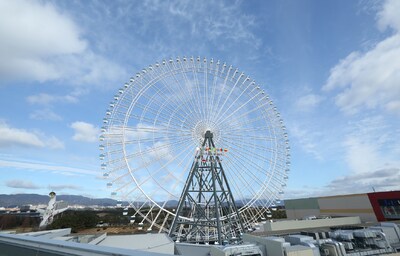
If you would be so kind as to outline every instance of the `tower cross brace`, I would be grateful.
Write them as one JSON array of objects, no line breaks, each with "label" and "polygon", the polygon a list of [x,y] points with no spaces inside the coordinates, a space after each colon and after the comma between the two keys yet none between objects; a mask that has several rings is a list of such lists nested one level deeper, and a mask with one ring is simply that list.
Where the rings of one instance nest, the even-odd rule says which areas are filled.
[{"label": "tower cross brace", "polygon": [[243,224],[223,168],[221,162],[220,156],[215,149],[213,139],[213,135],[210,131],[206,131],[201,149],[197,151],[177,207],[176,215],[173,221],[168,235],[174,240],[179,242],[198,243],[234,243],[241,240],[241,235],[244,230]]}]

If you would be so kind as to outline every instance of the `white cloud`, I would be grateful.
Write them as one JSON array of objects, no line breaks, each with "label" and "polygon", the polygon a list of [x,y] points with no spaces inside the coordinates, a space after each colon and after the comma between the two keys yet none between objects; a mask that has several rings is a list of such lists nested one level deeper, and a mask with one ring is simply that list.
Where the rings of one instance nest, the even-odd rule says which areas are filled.
[{"label": "white cloud", "polygon": [[174,157],[170,148],[170,144],[168,142],[164,142],[158,141],[149,149],[151,150],[148,155],[153,159],[151,160],[160,160],[169,161],[173,159],[174,159]]},{"label": "white cloud", "polygon": [[323,99],[323,97],[315,94],[313,94],[312,93],[298,98],[296,102],[295,101],[296,110],[304,111],[308,111],[316,107]]},{"label": "white cloud", "polygon": [[41,81],[52,79],[58,76],[58,71],[54,67],[46,62],[46,58],[57,55],[82,53],[86,47],[86,42],[81,39],[77,26],[66,16],[58,12],[54,6],[50,3],[41,4],[36,1],[29,1],[17,0],[15,1],[0,1],[0,34],[2,39],[0,42],[0,57],[1,55],[0,70],[1,74],[21,75],[31,77]]},{"label": "white cloud", "polygon": [[41,188],[30,181],[24,180],[20,180],[14,179],[16,180],[12,180],[6,181],[5,185],[8,187],[12,188],[16,188],[33,189],[37,189]]},{"label": "white cloud", "polygon": [[0,147],[10,147],[14,146],[27,147],[25,146],[32,147],[36,147],[43,148],[45,147],[57,149],[64,147],[63,143],[54,136],[46,136],[36,132],[32,132],[21,129],[15,128],[8,126],[5,122],[0,122],[0,134],[3,136],[0,136]]},{"label": "white cloud", "polygon": [[400,148],[397,132],[392,130],[390,126],[386,124],[385,119],[381,116],[371,116],[350,124],[350,129],[347,136],[344,139],[343,144],[345,151],[345,159],[350,169],[353,174],[371,172],[379,169],[392,168],[400,168],[400,162],[396,153],[396,149]]},{"label": "white cloud", "polygon": [[317,144],[318,140],[317,137],[320,137],[320,134],[311,132],[311,131],[303,127],[299,127],[298,125],[292,124],[290,127],[290,136],[296,140],[297,140],[298,144],[303,150],[309,154],[313,155],[314,158],[318,160],[322,160],[323,158]]},{"label": "white cloud", "polygon": [[27,97],[27,101],[31,104],[45,105],[49,105],[56,102],[57,103],[63,102],[70,103],[74,103],[78,102],[78,100],[76,96],[72,95],[58,96],[60,95],[52,95],[45,93],[39,93],[41,94],[31,95]]},{"label": "white cloud", "polygon": [[94,142],[98,141],[98,138],[100,133],[100,129],[91,124],[85,122],[79,121],[78,121],[71,124],[71,128],[75,129],[74,130],[73,140],[87,142]]},{"label": "white cloud", "polygon": [[323,89],[329,91],[336,89],[340,91],[335,98],[336,103],[345,113],[354,114],[364,108],[369,109],[375,109],[392,111],[396,113],[400,112],[400,104],[397,102],[400,97],[400,34],[398,30],[400,27],[400,19],[396,11],[399,7],[399,1],[387,1],[384,5],[382,10],[378,15],[378,24],[382,29],[389,26],[397,30],[394,35],[390,36],[378,43],[370,50],[366,52],[352,52],[338,64],[331,69],[330,75]]},{"label": "white cloud", "polygon": [[394,113],[396,113],[400,114],[400,101],[398,100],[394,100],[390,102],[385,106],[385,107],[387,111]]},{"label": "white cloud", "polygon": [[[342,144],[345,154],[344,158],[350,170],[349,174],[331,181],[325,189],[321,189],[318,193],[322,194],[337,193],[336,191],[343,193],[352,193],[372,191],[372,187],[381,190],[399,189],[400,162],[398,158],[398,153],[400,148],[397,121],[390,115],[384,116],[388,113],[400,114],[400,17],[397,11],[400,7],[400,2],[390,0],[384,2],[377,16],[377,25],[381,31],[391,28],[391,34],[365,51],[354,51],[332,68],[328,79],[322,90],[336,92],[335,103],[342,111],[348,114],[361,113],[353,116],[358,118],[348,124],[347,134],[343,139]],[[368,110],[380,111],[381,116],[372,116]]]},{"label": "white cloud", "polygon": [[13,1],[1,1],[1,5],[2,15],[0,16],[1,32],[8,35],[8,38],[2,38],[1,44],[7,48],[0,47],[5,52],[16,55],[19,51],[22,54],[36,55],[49,54],[66,54],[82,52],[86,46],[86,42],[80,39],[78,27],[65,15],[57,11],[55,7],[50,3],[46,3],[42,4],[37,1],[32,1],[17,0]]},{"label": "white cloud", "polygon": [[68,81],[74,84],[91,84],[104,86],[114,81],[125,73],[124,69],[103,57],[96,54],[89,48],[86,40],[82,39],[82,32],[69,16],[61,12],[50,2],[18,0],[14,1],[0,1],[0,47],[0,78],[13,80],[23,79],[43,82],[51,80]]},{"label": "white cloud", "polygon": [[378,18],[378,26],[381,30],[385,30],[388,27],[390,27],[396,30],[396,31],[400,31],[400,16],[398,12],[399,9],[400,11],[400,2],[396,0],[387,0],[383,6],[383,7],[377,16]]},{"label": "white cloud", "polygon": [[338,178],[330,182],[327,186],[325,190],[320,193],[324,195],[341,194],[348,194],[359,193],[372,192],[374,188],[377,192],[378,191],[400,190],[400,168],[388,168],[386,169],[380,169],[364,173],[360,173],[346,176]]},{"label": "white cloud", "polygon": [[63,149],[64,147],[64,143],[55,137],[53,136],[51,136],[45,139],[45,141],[46,145],[50,148],[55,149]]},{"label": "white cloud", "polygon": [[128,72],[124,68],[117,64],[111,61],[106,58],[96,54],[88,50],[84,55],[80,56],[74,56],[72,55],[61,60],[61,64],[63,68],[62,78],[71,80],[74,84],[81,84],[96,85],[103,88],[111,87],[115,87],[114,82],[116,81],[121,82],[121,79],[126,80],[129,76]]},{"label": "white cloud", "polygon": [[356,173],[365,172],[369,172],[373,170],[382,165],[381,160],[379,155],[379,151],[376,145],[367,142],[355,137],[350,136],[345,140],[344,145],[346,148],[346,161],[351,170]]},{"label": "white cloud", "polygon": [[35,110],[35,111],[31,113],[29,117],[32,119],[39,120],[45,120],[58,121],[62,120],[62,117],[55,113],[51,110],[46,108],[46,109]]},{"label": "white cloud", "polygon": [[0,147],[19,146],[23,146],[44,147],[45,143],[35,134],[22,129],[14,128],[10,127],[6,124],[4,123],[0,123]]}]

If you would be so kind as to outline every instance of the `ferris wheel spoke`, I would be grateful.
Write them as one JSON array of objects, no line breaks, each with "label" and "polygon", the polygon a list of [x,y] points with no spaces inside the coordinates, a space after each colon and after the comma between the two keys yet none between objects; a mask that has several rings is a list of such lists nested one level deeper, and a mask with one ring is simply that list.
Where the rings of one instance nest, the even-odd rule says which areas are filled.
[{"label": "ferris wheel spoke", "polygon": [[[140,215],[149,230],[168,231],[172,228],[171,218],[176,217],[183,220],[173,231],[178,239],[191,235],[195,242],[204,239],[217,239],[218,233],[216,228],[199,228],[195,231],[184,225],[185,221],[192,221],[197,216],[189,210],[197,207],[191,200],[207,201],[207,207],[212,207],[212,203],[204,193],[197,195],[191,191],[185,198],[188,215],[175,214],[169,206],[168,202],[178,199],[197,158],[202,144],[205,140],[207,131],[211,132],[220,153],[224,169],[220,169],[230,184],[221,185],[225,189],[229,189],[238,204],[244,227],[252,228],[254,224],[270,214],[269,208],[277,198],[281,198],[285,186],[290,163],[290,155],[287,134],[279,114],[266,93],[252,80],[237,69],[213,59],[186,57],[161,62],[144,69],[131,78],[117,93],[108,108],[103,123],[99,158],[102,162],[102,169],[110,187],[114,193],[128,200],[135,210],[134,216]],[[221,221],[230,222],[237,217],[233,209],[217,209]],[[242,229],[238,227],[228,228],[222,227],[221,232],[227,236],[235,236]],[[211,186],[198,180],[193,182],[193,186]],[[217,194],[219,202],[225,200],[225,195]],[[204,217],[211,208],[201,208]]]},{"label": "ferris wheel spoke", "polygon": [[[162,134],[157,134],[158,137],[151,137],[148,135],[149,137],[147,138],[140,138],[140,137],[133,139],[126,140],[124,143],[127,144],[135,144],[139,142],[145,143],[148,142],[152,142],[157,141],[155,142],[170,141],[172,138],[172,140],[176,138],[188,137],[192,134],[187,133],[185,134],[181,134],[172,136],[171,134],[170,137],[162,136]],[[168,136],[168,133],[164,134]],[[153,144],[155,144],[154,142]]]},{"label": "ferris wheel spoke", "polygon": [[230,163],[229,166],[229,168],[227,170],[229,174],[229,171],[232,171],[236,174],[234,175],[228,175],[238,177],[239,180],[240,178],[240,184],[234,180],[233,179],[233,183],[236,189],[236,192],[241,194],[241,199],[246,199],[246,195],[243,194],[243,191],[245,191],[241,185],[242,184],[246,184],[247,186],[246,188],[255,194],[257,192],[253,189],[255,188],[249,184],[246,180],[246,179],[243,175],[241,169],[240,171],[236,165],[235,165],[233,161],[228,158],[225,160]]},{"label": "ferris wheel spoke", "polygon": [[263,131],[268,132],[272,129],[271,128],[270,126],[265,127],[265,126],[263,127],[242,127],[234,129],[233,128],[228,132],[225,133],[228,134],[237,134],[239,132],[245,132],[247,134],[249,132],[256,132]]},{"label": "ferris wheel spoke", "polygon": [[[201,119],[201,112],[196,111],[201,109],[201,108],[197,101],[194,99],[198,99],[197,95],[195,96],[192,90],[185,89],[185,87],[182,87],[180,81],[172,71],[171,73],[172,77],[176,84],[177,83],[178,84],[180,91],[182,94],[187,96],[187,91],[189,91],[190,92],[191,108],[194,112],[196,117],[196,119]],[[189,86],[191,83],[188,78],[186,74],[187,71],[191,69],[191,68],[184,67],[182,62],[179,62],[180,66],[183,70],[181,72],[183,79],[184,77],[184,81],[186,84],[186,86]],[[188,62],[184,62],[188,65],[189,65]],[[175,64],[173,64],[174,66],[175,68]],[[194,91],[198,92],[197,90]]]},{"label": "ferris wheel spoke", "polygon": [[[170,87],[166,87],[164,88],[157,88],[155,91],[155,95],[154,93],[151,97],[146,95],[142,95],[144,96],[142,97],[146,99],[148,103],[147,104],[153,103],[157,106],[163,106],[163,109],[170,111],[175,110],[171,108],[170,104],[165,104],[167,103],[171,103],[171,97],[167,97],[169,96],[163,91],[161,90],[167,88],[168,90],[169,88]],[[182,109],[182,112],[185,112],[183,113],[187,115],[190,113],[186,113],[185,109]]]},{"label": "ferris wheel spoke", "polygon": [[[138,120],[139,123],[147,123],[153,125],[154,125],[154,119],[151,119],[144,116],[140,116],[133,114],[132,113],[131,118],[134,120]],[[157,122],[157,127],[164,128],[166,128],[166,130],[170,130],[172,129],[168,127],[172,125],[171,124],[167,122]],[[181,126],[177,126],[173,125],[172,128],[177,128],[175,129],[181,128]]]},{"label": "ferris wheel spoke", "polygon": [[[262,167],[255,163],[254,163],[253,159],[251,159],[245,154],[241,153],[242,149],[241,149],[237,151],[236,151],[232,157],[241,159],[246,160],[247,163],[248,161],[248,165],[251,166],[261,174],[264,174],[265,176],[265,168]],[[252,171],[250,170],[249,170],[250,172]],[[253,156],[252,154],[251,156]]]},{"label": "ferris wheel spoke", "polygon": [[[225,123],[228,123],[230,128],[227,132],[228,133],[237,133],[242,131],[245,127],[248,129],[254,129],[253,124],[261,125],[256,122],[265,121],[265,116],[263,115],[257,115],[257,117],[253,118],[240,119],[235,116],[233,116]],[[273,124],[270,124],[260,123],[266,125],[261,127],[265,128],[263,129],[268,129],[268,127]]]},{"label": "ferris wheel spoke", "polygon": [[[145,126],[147,125],[139,125],[135,127],[128,127],[120,128],[127,132],[144,132],[161,133],[165,136],[174,135],[178,132],[172,129],[170,129],[166,127],[157,126],[157,127],[153,125]],[[182,131],[179,131],[179,134],[190,134],[189,131],[184,130],[180,130]]]},{"label": "ferris wheel spoke", "polygon": [[[218,99],[215,105],[215,109],[219,109],[221,101],[222,96],[225,95],[225,89],[227,85],[227,83],[231,70],[233,69],[232,66],[229,66],[228,70],[226,71],[226,64],[224,63],[220,74],[221,76],[226,72],[226,74],[223,81],[221,91],[219,92]],[[212,119],[214,120],[218,117],[217,112],[213,112],[216,114],[214,114]]]},{"label": "ferris wheel spoke", "polygon": [[[252,124],[258,124],[258,123],[266,125],[265,124],[265,116],[263,115],[257,115],[256,117],[248,118],[246,118],[246,122],[245,123],[243,119],[239,119],[235,117],[231,117],[229,120],[230,125],[231,123],[232,128],[242,127],[243,125],[245,126],[249,126]],[[229,130],[232,131],[236,129],[234,129]],[[269,127],[268,125],[267,127]],[[236,130],[237,132],[237,129]]]},{"label": "ferris wheel spoke", "polygon": [[[134,192],[135,189],[143,185],[151,179],[153,179],[153,176],[157,175],[160,172],[165,170],[162,168],[160,168],[151,175],[144,179],[140,182],[136,184],[137,187],[132,191],[130,192]],[[114,183],[117,179],[118,180],[123,177],[130,175],[136,171],[141,169],[146,168],[150,165],[151,165],[151,162],[147,162],[137,168],[128,172],[114,180],[113,181]],[[171,174],[170,172],[169,174]]]},{"label": "ferris wheel spoke", "polygon": [[[260,181],[256,175],[252,170],[254,169],[252,167],[250,170],[249,166],[247,166],[240,162],[239,162],[236,164],[245,170],[246,170],[246,173],[252,180],[253,185],[255,183],[261,186],[262,185],[263,185],[262,181]],[[254,168],[255,170],[256,168],[259,172],[263,172],[262,171],[261,169],[257,169],[256,165]],[[249,182],[248,186],[251,186]],[[234,168],[236,168],[235,166]]]},{"label": "ferris wheel spoke", "polygon": [[[237,102],[238,98],[240,98],[243,94],[245,91],[246,90],[241,91],[240,95],[234,101],[231,97],[232,93],[235,91],[236,87],[243,75],[243,73],[239,75],[239,76],[236,80],[236,81],[231,88],[223,103],[219,108],[218,106],[219,112],[218,110],[217,116],[224,116],[225,114],[231,107],[233,105]],[[225,106],[229,99],[230,103],[231,102],[230,106],[227,108],[225,108]],[[238,72],[236,69],[233,76]],[[242,81],[242,86],[245,81],[246,80]],[[225,111],[223,112],[221,114],[221,111]],[[231,78],[234,79],[234,77]]]},{"label": "ferris wheel spoke", "polygon": [[218,61],[215,68],[214,69],[212,85],[212,91],[210,96],[209,117],[211,120],[213,117],[213,110],[215,105],[214,102],[216,95],[216,91],[219,87],[217,86],[219,69],[220,69],[220,65],[219,61]]},{"label": "ferris wheel spoke", "polygon": [[[176,92],[173,91],[168,84],[165,79],[165,77],[162,77],[160,80],[161,84],[168,90],[171,95],[173,95],[177,96],[176,99],[177,104],[180,104],[186,106],[185,108],[182,108],[182,110],[186,115],[190,115],[191,114],[186,111],[194,108],[193,107],[190,103],[192,102],[188,101],[186,100],[188,99],[183,98],[181,94],[176,95]],[[162,96],[159,98],[163,98]],[[175,102],[174,100],[173,102]]]},{"label": "ferris wheel spoke", "polygon": [[[194,122],[193,117],[194,112],[193,109],[188,107],[183,104],[178,105],[178,107],[172,108],[165,108],[164,105],[171,105],[171,103],[167,100],[165,100],[162,106],[159,107],[159,112],[162,113],[160,112],[168,113],[171,120],[172,116],[176,116],[180,123],[180,125],[184,125],[186,127],[190,127],[193,123]],[[184,114],[180,113],[183,112]],[[173,113],[174,115],[170,114]]]},{"label": "ferris wheel spoke", "polygon": [[[256,97],[260,95],[260,93],[258,93],[253,96],[245,102],[243,103],[237,108],[228,115],[223,116],[219,116],[219,119],[218,117],[217,122],[223,123],[226,120],[235,114],[239,111],[246,106],[251,103],[253,103],[253,101]],[[247,115],[257,110],[263,105],[260,105],[255,108],[251,108],[253,109],[249,111]]]},{"label": "ferris wheel spoke", "polygon": [[231,151],[235,151],[237,153],[235,154],[247,155],[251,157],[253,158],[251,159],[257,159],[255,160],[270,162],[268,163],[273,164],[272,160],[270,159],[265,159],[265,156],[261,155],[254,150],[255,151],[250,151],[248,154],[249,149],[237,143],[233,142],[227,142],[231,144],[228,145],[231,145],[236,148],[236,151],[235,150],[231,150]]},{"label": "ferris wheel spoke", "polygon": [[172,172],[168,171],[169,175],[171,175],[172,178],[175,178],[175,183],[172,188],[174,188],[171,190],[175,190],[178,184],[182,183],[183,185],[184,181],[182,178],[183,176],[190,167],[191,161],[189,160],[193,159],[194,154],[193,154],[189,149],[182,159],[177,165],[177,167],[182,167],[178,176],[176,175],[175,174],[176,171]]},{"label": "ferris wheel spoke", "polygon": [[193,65],[192,72],[194,83],[196,87],[196,91],[195,89],[197,95],[196,95],[200,106],[199,110],[201,119],[205,119],[205,114],[203,110],[204,103],[202,102],[204,98],[204,97],[201,96],[201,89],[199,83],[197,68],[195,62],[192,62]]},{"label": "ferris wheel spoke", "polygon": [[153,154],[155,150],[159,150],[171,148],[171,147],[179,144],[180,143],[185,143],[187,140],[184,138],[180,139],[175,141],[162,144],[163,145],[155,146],[151,147],[144,150],[135,151],[134,153],[126,155],[125,158],[127,159],[131,159],[135,157],[139,157],[142,155],[146,155]]},{"label": "ferris wheel spoke", "polygon": [[[187,72],[191,69],[189,66],[185,66],[184,64],[189,65],[188,62],[184,61],[185,62],[179,61],[179,66],[178,66],[174,63],[173,62],[172,67],[168,67],[171,72],[173,79],[176,84],[178,84],[180,92],[183,97],[184,98],[188,97],[187,93],[189,90],[190,94],[190,109],[194,110],[195,115],[196,119],[200,118],[200,113],[196,111],[199,109],[199,105],[195,103],[197,103],[195,95],[193,94],[193,90],[187,88],[187,87],[190,83],[186,75],[186,71]],[[181,81],[175,76],[178,74],[182,74],[186,83],[186,88],[181,86]],[[178,69],[182,69],[179,73],[175,70],[180,70]]]},{"label": "ferris wheel spoke", "polygon": [[[256,184],[260,185],[261,187],[262,183],[259,179],[247,165],[239,164],[241,163],[236,163],[235,165],[229,166],[232,168],[236,170],[238,172],[234,175],[231,176],[234,177],[242,175],[244,172],[248,177],[247,179],[251,178],[252,185],[249,182],[248,186],[253,186]],[[236,169],[240,167],[242,169],[238,170],[240,169]],[[245,170],[245,172],[242,171]],[[245,179],[244,181],[246,181]],[[254,187],[250,187],[252,188]]]},{"label": "ferris wheel spoke", "polygon": [[202,82],[202,91],[203,97],[202,95],[204,107],[203,105],[204,116],[204,120],[208,122],[210,121],[210,114],[212,110],[212,107],[210,106],[211,94],[210,96],[211,91],[211,87],[213,77],[212,68],[212,64],[204,59],[203,60],[202,73],[198,74],[198,76],[200,76],[199,82],[203,81]]},{"label": "ferris wheel spoke", "polygon": [[[157,113],[160,118],[159,119],[163,120],[167,124],[171,123],[178,127],[181,125],[181,120],[176,117],[168,116],[167,113],[161,112],[157,112],[159,111],[154,108],[146,106],[148,105],[143,105],[139,103],[138,102],[137,107],[138,109],[142,109],[144,111],[141,116],[145,116],[146,114],[157,115]],[[172,123],[171,121],[172,119]]]},{"label": "ferris wheel spoke", "polygon": [[[271,147],[272,145],[269,147],[259,143],[258,144],[250,143],[249,144],[248,140],[240,139],[236,137],[234,137],[226,136],[226,141],[234,140],[242,144],[244,147],[253,149],[258,151],[262,151],[270,153],[278,153],[282,151],[282,150],[276,147]],[[264,139],[264,141],[271,141],[268,139]]]},{"label": "ferris wheel spoke", "polygon": [[[155,179],[153,175],[154,175],[154,173],[157,173],[162,170],[166,168],[167,165],[174,161],[184,152],[186,152],[187,151],[182,151],[181,153],[177,155],[173,158],[171,159],[163,165],[158,169],[154,171],[152,175],[151,173],[150,175],[154,183],[157,184],[160,189],[165,191],[167,194],[171,194],[171,192],[165,189],[163,185],[159,182],[159,179]],[[185,149],[187,150],[191,147],[189,146]]]},{"label": "ferris wheel spoke", "polygon": [[[160,114],[165,115],[162,111],[166,111],[167,113],[171,111],[175,111],[175,109],[171,109],[168,104],[167,105],[168,101],[166,98],[163,102],[159,102],[158,103],[159,99],[164,99],[164,97],[160,95],[157,96],[159,97],[152,96],[154,97],[149,98],[147,104],[137,103],[136,106],[138,109],[142,109],[143,111],[141,116],[144,117],[148,110],[148,112],[154,115],[157,113],[162,113]],[[179,121],[185,117],[183,116],[179,117],[180,113],[178,111],[178,116],[176,117],[173,118]],[[165,116],[167,120],[171,118],[170,114]],[[156,109],[150,106],[154,105],[158,108]],[[157,100],[157,103],[154,103],[155,100]]]},{"label": "ferris wheel spoke", "polygon": [[[231,140],[236,141],[241,143],[246,141],[246,139],[254,142],[258,142],[259,145],[262,142],[269,144],[272,142],[276,141],[276,137],[274,136],[269,136],[257,137],[250,134],[246,134],[246,137],[244,138],[241,136],[235,133],[229,133],[231,134],[226,134],[226,136],[225,137],[230,139]],[[247,144],[252,144],[251,142],[247,142]]]},{"label": "ferris wheel spoke", "polygon": [[[264,108],[264,111],[268,111],[270,109],[265,109],[265,107],[270,105],[270,103],[266,101],[261,104],[257,104],[257,106],[243,113],[238,113],[240,115],[234,116],[238,111],[239,111],[245,106],[252,101],[248,100],[245,104],[242,105],[238,108],[230,113],[230,114],[220,118],[219,121],[219,123],[223,123],[224,122],[233,116],[238,119],[244,118],[248,116],[250,116],[255,112],[259,111],[260,113],[260,109]],[[261,94],[259,93],[254,96],[253,95],[253,99],[257,96]],[[221,119],[222,118],[224,119]]]},{"label": "ferris wheel spoke", "polygon": [[[272,163],[271,160],[267,159],[265,159],[265,156],[259,154],[260,149],[254,147],[253,146],[254,150],[248,146],[244,147],[241,143],[237,143],[232,141],[226,142],[226,144],[237,150],[232,150],[232,149],[229,151],[233,151],[237,154],[241,154],[239,155],[244,156],[248,155],[252,159],[256,159],[264,162],[265,161]],[[252,161],[249,163],[251,164],[254,162]]]}]

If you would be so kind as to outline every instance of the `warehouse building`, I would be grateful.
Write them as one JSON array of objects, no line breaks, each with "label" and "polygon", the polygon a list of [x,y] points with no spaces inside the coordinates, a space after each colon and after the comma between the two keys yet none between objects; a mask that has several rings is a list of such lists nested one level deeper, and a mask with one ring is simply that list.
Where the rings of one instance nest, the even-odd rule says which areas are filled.
[{"label": "warehouse building", "polygon": [[334,196],[320,197],[301,199],[285,200],[285,205],[287,217],[289,219],[309,219],[314,217],[329,217],[358,216],[360,217],[362,222],[374,222],[400,220],[400,191],[392,191],[388,192],[378,192],[359,194],[342,195]]}]

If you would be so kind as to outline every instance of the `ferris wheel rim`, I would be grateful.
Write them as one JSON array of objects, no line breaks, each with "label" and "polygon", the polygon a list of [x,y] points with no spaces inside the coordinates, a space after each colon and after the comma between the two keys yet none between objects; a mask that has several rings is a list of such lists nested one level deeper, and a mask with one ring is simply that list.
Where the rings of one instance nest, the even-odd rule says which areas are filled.
[{"label": "ferris wheel rim", "polygon": [[[122,140],[122,147],[123,157],[125,164],[126,165],[132,180],[134,184],[136,184],[137,189],[141,192],[143,196],[153,203],[153,204],[172,216],[175,216],[175,213],[172,212],[167,209],[161,204],[151,196],[151,193],[148,193],[145,188],[143,188],[141,183],[137,180],[133,172],[134,168],[131,167],[128,156],[129,156],[129,152],[126,150],[130,147],[129,146],[125,146],[130,144],[130,142],[128,136],[125,136],[125,128],[129,127],[128,123],[129,123],[131,116],[132,111],[134,111],[134,108],[138,105],[135,105],[138,100],[140,100],[141,94],[137,93],[132,100],[126,113],[130,113],[125,115],[125,119],[124,120],[122,129],[123,133]],[[263,183],[265,185],[260,187],[259,192],[257,193],[241,207],[239,211],[245,211],[250,207],[254,206],[260,198],[264,195],[265,191],[270,190],[267,186]],[[196,129],[196,128],[198,124],[202,125],[206,127],[210,126],[211,121],[209,119],[205,118],[205,120],[199,119],[195,126],[196,127],[192,127],[191,133],[193,141],[199,140],[199,133]],[[234,110],[233,114],[225,114],[229,111],[226,109],[221,108],[216,114],[214,113],[218,118],[216,121],[223,121],[233,116],[234,113],[241,111],[239,110]],[[188,110],[194,112],[189,112],[198,118],[201,118],[203,113],[201,113],[201,109],[199,114],[196,110],[190,109]],[[154,84],[148,83],[145,88],[140,89],[140,93],[144,93],[151,88]],[[184,106],[188,107],[191,103],[193,107],[194,106],[199,103],[193,102],[186,103],[186,102],[180,106],[180,110],[184,108]],[[214,80],[216,76],[215,74],[220,71],[217,70],[219,69],[215,69],[213,74],[211,73],[213,72],[208,73],[206,69],[204,72],[205,76],[210,75],[215,75],[214,76]],[[277,167],[286,175],[288,170],[288,166],[283,166],[281,167]],[[165,192],[171,196],[174,196],[174,194],[161,186],[162,185],[158,184],[160,188],[162,188]],[[136,77],[139,78],[142,76],[146,76],[147,72],[148,71],[144,72],[144,71],[146,69],[142,70],[141,74],[137,74]],[[289,158],[290,154],[288,153],[284,156],[285,160],[290,163]],[[164,65],[175,62],[171,59],[169,62],[165,61],[162,62],[162,65]],[[146,111],[143,110],[142,115],[139,120],[142,120],[144,113],[146,113],[148,106],[145,106]],[[289,148],[288,149],[288,145],[285,149],[286,150],[277,149],[277,151],[281,150],[281,152],[288,152]],[[151,178],[154,182],[158,183],[158,182],[149,172]],[[171,176],[176,178],[174,172],[173,174],[170,170],[168,174],[168,175],[172,175]],[[129,87],[132,86],[132,81],[131,84],[125,85],[125,89],[131,88]],[[248,146],[252,148],[256,147],[258,145],[254,144],[252,145],[250,144],[246,146]],[[229,66],[228,74],[234,68],[231,66]],[[224,99],[224,103],[222,105],[224,106],[227,101],[229,96]],[[270,137],[271,141],[277,140],[276,136],[274,137]],[[192,72],[195,73],[194,69],[196,69],[196,65],[194,63]],[[255,90],[260,90],[260,87],[256,85]],[[149,72],[152,71],[152,66],[148,67]],[[255,85],[255,84],[254,80],[252,83],[247,84],[249,88],[250,84]],[[286,139],[283,141],[287,144],[288,140],[286,135]],[[272,101],[268,101],[268,104],[272,104],[270,105],[273,106]],[[269,182],[271,182],[273,176],[269,177]],[[218,105],[221,98],[221,93],[218,100]],[[238,147],[244,147],[242,146],[246,144],[242,144],[237,146]],[[118,99],[114,102],[119,105]],[[153,126],[154,129],[156,123],[155,119]],[[213,90],[217,90],[214,85],[212,89]],[[233,94],[233,90],[232,89],[229,93],[230,96],[232,92]],[[264,94],[264,90],[258,94]],[[239,100],[239,97],[235,99],[235,102]],[[161,93],[166,93],[165,91],[161,91],[161,89],[160,88]],[[161,110],[158,111],[157,117],[158,119],[158,114],[159,114]],[[240,124],[239,120],[234,121]],[[236,161],[234,160],[230,160],[227,157],[228,161]],[[224,68],[226,68],[227,64],[224,64]],[[235,72],[235,75],[238,71],[236,68]],[[163,73],[162,75],[168,75],[167,73]],[[241,95],[246,91],[242,91],[240,95]],[[183,124],[181,124],[181,129],[183,129]],[[232,137],[229,138],[234,138],[234,136],[227,134]],[[194,138],[194,134],[196,134],[197,138]],[[161,75],[157,76],[160,80]],[[153,132],[153,141],[155,136]],[[272,151],[275,150],[271,148],[271,149],[267,148]],[[250,187],[248,184],[247,186],[248,190]],[[122,98],[122,96],[124,92],[120,94]],[[254,140],[258,137],[254,136]],[[176,73],[180,70],[175,70]],[[242,113],[243,116],[247,113]],[[192,63],[193,62],[193,58],[191,58]],[[283,133],[279,135],[286,134],[287,133]],[[243,74],[242,72],[240,76],[244,75]],[[154,79],[158,78],[157,77],[156,75]],[[233,103],[229,106],[232,107]],[[222,85],[226,87],[226,84]],[[196,91],[197,94],[200,91]],[[166,105],[168,104],[166,103],[162,103]],[[210,105],[207,105],[208,109]],[[178,112],[178,109],[176,109],[176,112]],[[205,104],[210,104],[209,102]],[[139,146],[140,144],[140,139],[139,141]],[[274,196],[276,196],[277,197],[278,196],[274,194]],[[196,60],[199,61],[199,58]],[[282,185],[285,182],[283,181]],[[271,110],[272,112],[272,108],[271,106]],[[220,136],[222,135],[218,135],[216,136]],[[274,188],[272,189],[276,189],[278,188]],[[251,98],[249,101],[252,100]],[[206,123],[207,121],[207,124],[203,124]],[[193,131],[196,130],[196,132]],[[178,58],[177,61],[178,63]],[[196,87],[198,86],[197,84]],[[151,112],[150,110],[149,113]],[[239,171],[234,171],[237,172]]]}]

